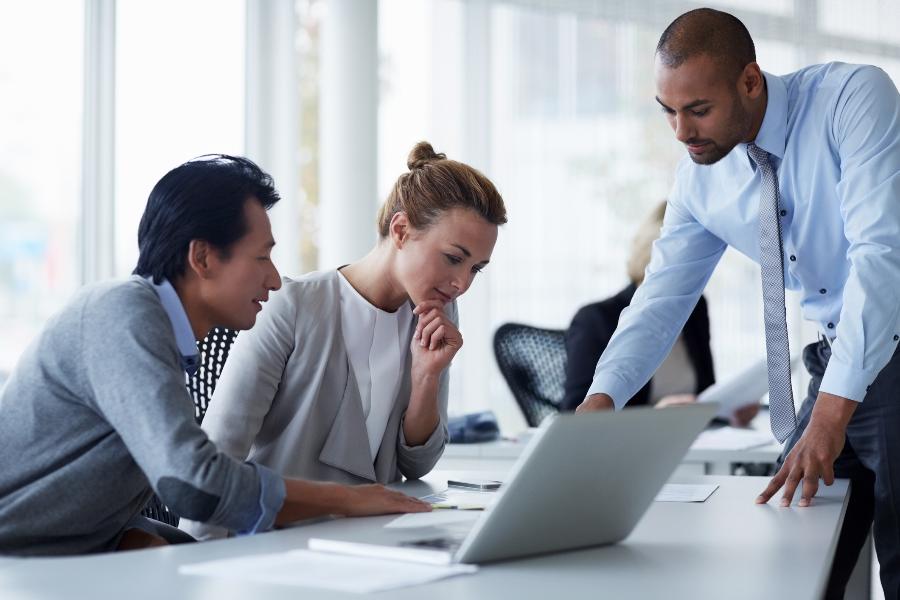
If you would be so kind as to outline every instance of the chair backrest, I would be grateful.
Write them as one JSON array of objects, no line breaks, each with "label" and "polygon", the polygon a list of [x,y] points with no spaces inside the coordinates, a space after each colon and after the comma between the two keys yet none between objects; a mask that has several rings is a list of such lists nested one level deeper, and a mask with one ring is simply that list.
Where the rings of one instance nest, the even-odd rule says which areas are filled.
[{"label": "chair backrest", "polygon": [[515,323],[507,323],[498,328],[494,336],[494,350],[498,365],[529,425],[534,428],[549,414],[559,412],[559,406],[564,397],[566,366],[565,331],[539,328]]},{"label": "chair backrest", "polygon": [[201,423],[204,416],[218,380],[229,354],[232,345],[239,331],[216,327],[198,344],[201,355],[201,364],[194,374],[186,377],[186,385],[194,401],[195,409],[195,417],[198,423]]},{"label": "chair backrest", "polygon": [[[216,327],[198,345],[201,355],[201,364],[192,376],[186,375],[186,386],[194,402],[196,421],[201,423],[207,409],[215,388],[217,380],[228,357],[230,349],[238,333],[237,331]],[[154,494],[145,506],[141,514],[149,518],[177,527],[180,518],[170,511],[162,502],[159,497]]]}]

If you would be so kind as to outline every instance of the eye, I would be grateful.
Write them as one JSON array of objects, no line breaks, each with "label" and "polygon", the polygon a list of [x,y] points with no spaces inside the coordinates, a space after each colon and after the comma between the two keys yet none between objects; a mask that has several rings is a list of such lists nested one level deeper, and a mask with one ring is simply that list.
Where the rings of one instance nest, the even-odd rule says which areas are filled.
[{"label": "eye", "polygon": [[670,108],[661,105],[660,109],[664,114],[670,116],[675,114],[675,111]]},{"label": "eye", "polygon": [[704,109],[691,111],[694,116],[698,117],[702,117],[706,115],[709,111],[709,107]]},{"label": "eye", "polygon": [[484,268],[484,266],[478,265],[472,267],[472,272],[477,275],[478,274],[482,272]]},{"label": "eye", "polygon": [[455,265],[459,264],[462,262],[462,258],[459,257],[451,254],[445,254],[445,258],[447,259],[450,264]]}]

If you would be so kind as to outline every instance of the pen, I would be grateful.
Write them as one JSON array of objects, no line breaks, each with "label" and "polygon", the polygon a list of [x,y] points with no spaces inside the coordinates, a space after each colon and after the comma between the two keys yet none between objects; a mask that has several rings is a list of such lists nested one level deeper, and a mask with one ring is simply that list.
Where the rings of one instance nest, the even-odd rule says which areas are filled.
[{"label": "pen", "polygon": [[451,505],[449,504],[435,503],[430,506],[434,509],[444,509],[467,510],[484,510],[484,508],[480,506]]}]

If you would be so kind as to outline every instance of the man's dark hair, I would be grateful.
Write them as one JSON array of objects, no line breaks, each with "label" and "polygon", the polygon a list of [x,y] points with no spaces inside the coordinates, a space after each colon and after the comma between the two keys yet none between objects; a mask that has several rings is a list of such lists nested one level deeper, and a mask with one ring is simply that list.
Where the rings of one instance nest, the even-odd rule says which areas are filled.
[{"label": "man's dark hair", "polygon": [[138,230],[139,257],[134,273],[146,277],[151,276],[157,284],[164,278],[171,281],[185,273],[187,256],[190,242],[195,239],[207,241],[226,257],[231,246],[247,233],[248,226],[243,212],[247,200],[255,199],[267,210],[279,201],[280,197],[270,176],[249,159],[221,154],[199,156],[171,170],[156,184],[150,194]]},{"label": "man's dark hair", "polygon": [[670,68],[676,68],[692,57],[703,54],[707,55],[724,67],[723,73],[737,78],[746,65],[756,61],[755,46],[748,30],[739,19],[728,13],[708,8],[701,8],[684,13],[673,21],[664,31],[658,43],[656,52],[663,64]]}]

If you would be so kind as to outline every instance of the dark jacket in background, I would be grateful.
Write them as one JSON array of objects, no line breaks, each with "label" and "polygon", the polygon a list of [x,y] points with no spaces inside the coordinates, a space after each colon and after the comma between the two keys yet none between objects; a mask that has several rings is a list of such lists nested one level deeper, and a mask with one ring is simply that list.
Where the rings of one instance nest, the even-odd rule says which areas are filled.
[{"label": "dark jacket in background", "polygon": [[[560,410],[573,411],[583,400],[592,382],[597,362],[608,344],[617,326],[620,314],[629,304],[636,290],[636,285],[630,284],[623,291],[605,300],[582,307],[575,315],[566,333],[567,366],[565,393]],[[695,308],[689,317],[681,333],[686,346],[688,357],[695,370],[698,393],[715,383],[712,355],[710,348],[710,332],[706,300],[701,296]],[[650,381],[628,401],[628,406],[647,405],[650,398]]]}]

